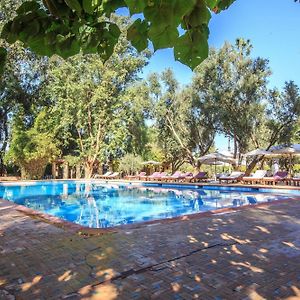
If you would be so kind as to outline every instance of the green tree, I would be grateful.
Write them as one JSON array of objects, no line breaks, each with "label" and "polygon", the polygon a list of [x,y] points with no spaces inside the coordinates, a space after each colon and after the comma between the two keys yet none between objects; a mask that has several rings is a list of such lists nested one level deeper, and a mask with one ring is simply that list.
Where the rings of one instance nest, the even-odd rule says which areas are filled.
[{"label": "green tree", "polygon": [[57,144],[53,135],[47,132],[43,132],[43,124],[47,117],[46,111],[41,111],[35,120],[33,127],[27,129],[24,113],[22,109],[20,109],[20,113],[15,116],[12,130],[12,134],[10,142],[10,146],[5,158],[6,160],[15,164],[21,169],[21,175],[23,179],[40,179],[43,177],[47,164],[51,162],[59,156],[59,150]]},{"label": "green tree", "polygon": [[52,102],[52,107],[50,111],[52,127],[56,135],[60,140],[75,141],[77,153],[85,163],[86,177],[91,177],[94,169],[99,161],[112,163],[116,158],[120,158],[128,151],[134,149],[136,142],[132,142],[135,138],[134,131],[136,127],[133,123],[141,121],[141,113],[133,103],[132,98],[133,92],[132,87],[138,80],[138,73],[147,62],[147,53],[139,54],[132,48],[123,36],[110,59],[104,64],[98,55],[78,55],[65,61],[58,58],[52,60],[48,84],[45,90]]},{"label": "green tree", "polygon": [[208,59],[196,69],[192,84],[192,90],[198,97],[201,102],[205,103],[206,108],[215,121],[218,131],[232,138],[234,142],[234,156],[237,157],[239,153],[245,153],[249,148],[255,132],[265,119],[265,107],[264,100],[267,96],[267,84],[270,73],[267,60],[260,58],[252,58],[251,55],[252,46],[250,42],[239,38],[234,46],[226,42],[220,50],[212,50]]},{"label": "green tree", "polygon": [[119,163],[119,170],[127,174],[134,174],[142,169],[143,166],[142,165],[143,160],[141,156],[138,156],[130,153],[128,154],[127,154],[123,157],[121,159]]},{"label": "green tree", "polygon": [[[285,83],[283,91],[279,93],[278,89],[273,89],[268,92],[268,100],[265,109],[263,122],[257,127],[252,139],[254,146],[258,148],[264,148],[268,151],[274,144],[290,144],[297,140],[297,134],[299,126],[300,110],[300,96],[299,87],[292,81]],[[247,170],[247,174],[251,172],[257,163],[261,161],[264,157],[255,157],[248,166]]]},{"label": "green tree", "polygon": [[159,140],[162,148],[171,163],[173,170],[177,169],[186,161],[195,167],[199,167],[197,157],[204,155],[207,153],[213,144],[215,135],[215,128],[213,120],[207,112],[204,104],[195,97],[189,87],[180,90],[179,86],[171,70],[167,70],[161,75],[162,83],[161,93],[157,93],[159,100],[153,99],[156,104],[155,109],[155,120],[159,133]]},{"label": "green tree", "polygon": [[[7,63],[0,78],[0,174],[4,173],[5,169],[3,158],[8,145],[8,141],[10,136],[10,121],[19,104],[22,106],[29,122],[32,122],[32,117],[39,106],[43,105],[38,95],[41,87],[45,79],[47,64],[47,59],[39,57],[27,49],[24,49],[20,42],[11,45],[0,39],[0,46],[4,47],[5,49]],[[16,9],[22,1],[16,1],[12,2],[7,0],[0,1],[0,31],[4,24],[4,23],[14,17],[16,13]]]},{"label": "green tree", "polygon": [[3,75],[0,80],[0,173],[3,173],[5,167],[3,163],[3,157],[6,149],[7,149],[10,132],[10,120],[19,104],[23,107],[27,117],[28,122],[33,122],[33,116],[38,112],[41,107],[46,104],[40,96],[40,90],[46,78],[47,63],[47,59],[43,58],[38,58],[36,55],[24,48],[20,44],[16,44],[8,48],[7,64]]}]

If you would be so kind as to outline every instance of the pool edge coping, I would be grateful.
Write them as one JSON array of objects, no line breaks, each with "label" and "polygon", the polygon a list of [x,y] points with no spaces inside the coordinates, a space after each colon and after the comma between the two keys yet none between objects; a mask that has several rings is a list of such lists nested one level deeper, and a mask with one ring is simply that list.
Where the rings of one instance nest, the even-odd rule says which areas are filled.
[{"label": "pool edge coping", "polygon": [[220,215],[240,212],[248,209],[260,207],[266,207],[275,204],[275,205],[287,203],[290,201],[300,201],[300,196],[294,198],[290,197],[286,199],[277,200],[273,201],[253,204],[249,204],[237,207],[233,207],[221,208],[209,211],[199,212],[191,214],[187,214],[170,218],[153,220],[142,222],[122,225],[106,228],[92,228],[80,225],[33,209],[15,203],[11,201],[0,198],[0,208],[4,204],[8,207],[3,210],[11,208],[33,219],[36,219],[71,233],[84,237],[97,236],[106,234],[110,234],[147,227],[162,224],[167,224],[177,222],[184,222],[198,219],[211,217]]}]

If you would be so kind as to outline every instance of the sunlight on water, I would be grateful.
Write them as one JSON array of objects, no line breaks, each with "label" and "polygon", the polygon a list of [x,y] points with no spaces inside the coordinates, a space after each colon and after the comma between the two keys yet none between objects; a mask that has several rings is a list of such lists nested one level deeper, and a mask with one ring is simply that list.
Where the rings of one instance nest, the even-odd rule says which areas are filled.
[{"label": "sunlight on water", "polygon": [[45,182],[36,184],[24,185],[0,185],[0,197],[42,212],[85,226],[96,228],[103,228],[116,226],[124,224],[143,222],[158,219],[172,218],[172,217],[230,207],[236,207],[249,204],[253,204],[288,198],[288,195],[281,195],[270,193],[262,193],[255,190],[248,189],[244,191],[220,189],[192,188],[157,187],[137,185],[100,183],[88,182]]}]

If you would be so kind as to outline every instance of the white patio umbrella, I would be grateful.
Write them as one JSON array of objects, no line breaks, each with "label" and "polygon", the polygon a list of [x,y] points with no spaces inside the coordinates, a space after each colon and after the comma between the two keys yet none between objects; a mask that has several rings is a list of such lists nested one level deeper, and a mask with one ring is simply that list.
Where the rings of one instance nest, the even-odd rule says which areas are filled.
[{"label": "white patio umbrella", "polygon": [[273,154],[278,154],[284,156],[295,156],[300,155],[300,144],[294,144],[290,145],[279,145],[271,147],[270,150]]},{"label": "white patio umbrella", "polygon": [[[203,156],[197,159],[203,164],[210,164],[209,162],[215,161],[215,162],[219,161],[220,162],[232,164],[236,163],[236,159],[233,158],[217,152],[215,152]],[[207,162],[209,163],[206,163]]]},{"label": "white patio umbrella", "polygon": [[146,165],[159,165],[162,163],[152,160],[148,161],[146,161],[141,163],[141,164]]},{"label": "white patio umbrella", "polygon": [[199,158],[198,159],[202,164],[213,165],[215,166],[215,172],[214,177],[216,177],[216,166],[222,164],[226,163],[231,164],[236,164],[236,159],[233,158],[225,155],[218,152],[214,152],[206,155]]},{"label": "white patio umbrella", "polygon": [[234,154],[230,151],[226,150],[222,150],[217,152],[227,157],[233,158],[234,156]]},{"label": "white patio umbrella", "polygon": [[300,144],[284,145],[284,144],[282,145],[277,145],[270,148],[270,152],[271,151],[273,155],[285,157],[289,157],[289,163],[290,161],[289,168],[289,172],[291,175],[292,165],[292,157],[295,156],[300,156]]},{"label": "white patio umbrella", "polygon": [[244,156],[248,157],[249,156],[260,156],[271,155],[272,153],[272,152],[261,149],[257,149],[253,150],[249,152],[244,154]]}]

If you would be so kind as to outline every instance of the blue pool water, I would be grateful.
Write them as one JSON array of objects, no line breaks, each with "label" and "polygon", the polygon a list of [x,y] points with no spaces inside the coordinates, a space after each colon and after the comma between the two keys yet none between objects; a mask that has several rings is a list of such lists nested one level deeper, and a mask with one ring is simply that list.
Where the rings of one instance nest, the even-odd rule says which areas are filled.
[{"label": "blue pool water", "polygon": [[236,207],[244,205],[272,201],[300,196],[282,191],[267,189],[262,192],[257,189],[245,188],[237,188],[206,186],[208,187],[182,186],[176,187],[169,185],[133,185],[126,183],[109,183],[73,181],[55,182],[33,182],[20,185],[10,184],[0,184],[0,197],[28,207],[84,226],[96,228],[104,228],[133,223],[143,222],[152,220],[170,218],[178,216],[229,207]]}]

